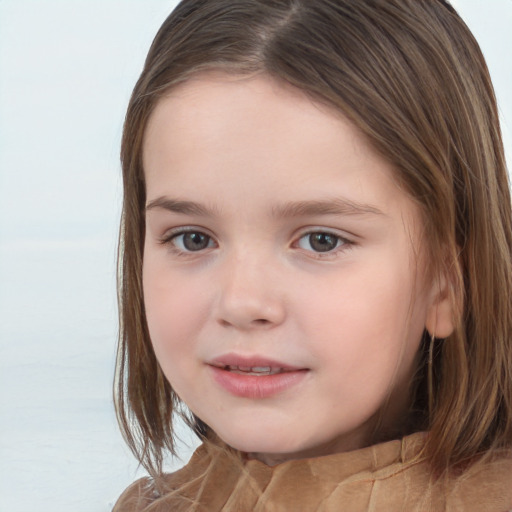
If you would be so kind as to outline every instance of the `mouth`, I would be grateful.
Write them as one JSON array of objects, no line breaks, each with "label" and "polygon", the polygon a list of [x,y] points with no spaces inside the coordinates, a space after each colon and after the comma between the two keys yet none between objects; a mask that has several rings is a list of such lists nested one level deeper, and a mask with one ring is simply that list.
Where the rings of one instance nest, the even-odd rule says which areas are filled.
[{"label": "mouth", "polygon": [[222,370],[242,375],[253,376],[264,376],[275,375],[288,372],[297,371],[297,370],[286,368],[281,367],[263,366],[252,366],[226,365],[213,364],[213,366]]},{"label": "mouth", "polygon": [[265,357],[257,356],[248,356],[231,353],[220,356],[208,362],[209,365],[222,370],[244,375],[265,376],[304,370],[308,369],[306,368],[295,366],[276,360]]},{"label": "mouth", "polygon": [[309,372],[308,368],[292,366],[281,362],[259,357],[249,357],[232,354],[226,354],[206,363],[211,368],[213,380],[226,391],[238,397],[254,399],[270,398],[272,396],[280,394],[303,382]]}]

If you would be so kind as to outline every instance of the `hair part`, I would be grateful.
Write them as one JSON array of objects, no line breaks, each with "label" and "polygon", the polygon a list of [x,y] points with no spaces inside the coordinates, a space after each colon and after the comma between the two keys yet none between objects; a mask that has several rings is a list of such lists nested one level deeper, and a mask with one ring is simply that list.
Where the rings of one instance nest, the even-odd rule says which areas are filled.
[{"label": "hair part", "polygon": [[[139,460],[155,476],[161,471],[164,450],[174,453],[173,416],[179,401],[157,363],[148,333],[142,293],[142,265],[145,230],[145,186],[142,159],[145,128],[156,104],[170,89],[201,71],[215,69],[239,75],[262,73],[292,85],[343,114],[360,129],[373,147],[395,167],[397,183],[415,200],[423,214],[429,275],[446,281],[455,311],[455,332],[443,341],[425,334],[410,431],[429,429],[424,453],[436,473],[512,444],[512,278],[511,269],[512,233],[509,188],[495,97],[486,64],[475,39],[452,7],[442,0],[183,0],[163,24],[155,38],[127,109],[121,151],[124,191],[118,267],[120,328],[115,390],[116,409],[123,435]],[[199,434],[204,435],[208,428],[196,421]]]}]

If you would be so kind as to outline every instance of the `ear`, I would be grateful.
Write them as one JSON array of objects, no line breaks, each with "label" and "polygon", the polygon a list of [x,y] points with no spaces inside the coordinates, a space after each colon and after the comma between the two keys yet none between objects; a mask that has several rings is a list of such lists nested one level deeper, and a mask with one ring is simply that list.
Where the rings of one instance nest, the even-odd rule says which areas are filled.
[{"label": "ear", "polygon": [[455,327],[454,322],[454,304],[453,295],[449,289],[449,284],[445,276],[441,276],[434,280],[430,296],[425,325],[425,327],[430,334],[436,338],[446,338],[453,333]]}]

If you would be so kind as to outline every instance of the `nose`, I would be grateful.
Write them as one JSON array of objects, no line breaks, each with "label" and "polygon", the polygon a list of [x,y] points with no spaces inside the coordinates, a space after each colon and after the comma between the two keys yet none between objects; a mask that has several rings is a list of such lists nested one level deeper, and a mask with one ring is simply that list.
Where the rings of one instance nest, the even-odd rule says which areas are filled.
[{"label": "nose", "polygon": [[282,283],[278,282],[276,269],[272,267],[270,263],[254,256],[246,255],[240,255],[225,263],[217,308],[217,317],[220,324],[227,327],[234,327],[241,330],[248,330],[274,327],[282,323],[286,317],[285,306],[282,291]]}]

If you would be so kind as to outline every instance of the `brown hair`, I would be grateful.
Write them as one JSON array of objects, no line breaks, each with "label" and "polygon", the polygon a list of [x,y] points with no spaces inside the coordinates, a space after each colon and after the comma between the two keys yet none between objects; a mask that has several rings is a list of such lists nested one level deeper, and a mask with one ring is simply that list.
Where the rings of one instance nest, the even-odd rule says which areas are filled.
[{"label": "brown hair", "polygon": [[183,0],[164,23],[154,41],[128,107],[122,143],[124,197],[119,249],[120,334],[116,378],[116,407],[123,435],[142,464],[155,476],[161,469],[163,451],[174,449],[172,418],[180,403],[155,359],[146,324],[142,291],[142,264],[145,229],[145,189],[142,155],[145,127],[156,104],[171,88],[201,70],[220,69],[239,74],[263,72],[300,89],[341,112],[360,128],[375,149],[394,165],[399,182],[422,209],[433,276],[447,276],[455,311],[455,333],[445,340],[435,340],[426,333],[413,414],[409,431],[429,429],[424,453],[436,473],[512,443],[512,286],[511,263],[512,232],[509,190],[495,98],[487,67],[475,39],[452,7],[442,0]]}]

